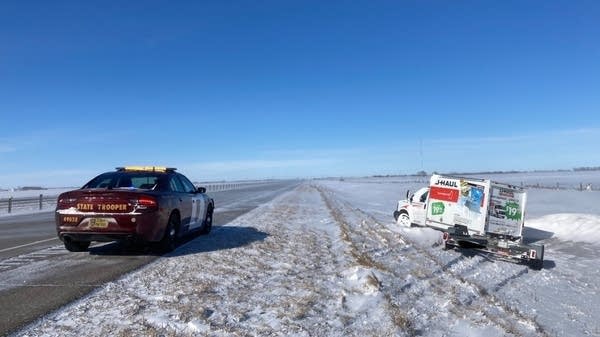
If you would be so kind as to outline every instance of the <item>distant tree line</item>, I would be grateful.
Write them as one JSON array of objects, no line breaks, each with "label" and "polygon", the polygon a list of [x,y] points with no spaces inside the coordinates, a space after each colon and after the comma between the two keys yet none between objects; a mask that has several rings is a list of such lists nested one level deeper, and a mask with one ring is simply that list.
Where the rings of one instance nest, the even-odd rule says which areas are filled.
[{"label": "distant tree line", "polygon": [[578,167],[573,169],[573,171],[598,171],[600,170],[600,166],[595,166],[597,167]]},{"label": "distant tree line", "polygon": [[[459,176],[464,175],[480,175],[503,174],[533,173],[554,172],[560,172],[583,171],[600,171],[600,165],[595,167],[578,167],[571,170],[567,169],[547,170],[531,170],[527,171],[511,170],[482,171],[476,172],[460,172],[452,171],[453,172],[440,173],[443,175]],[[431,175],[425,171],[421,170],[413,174],[399,174],[377,175],[371,176],[377,178],[396,177],[419,176],[426,176]],[[440,174],[438,171],[434,171],[430,174]]]}]

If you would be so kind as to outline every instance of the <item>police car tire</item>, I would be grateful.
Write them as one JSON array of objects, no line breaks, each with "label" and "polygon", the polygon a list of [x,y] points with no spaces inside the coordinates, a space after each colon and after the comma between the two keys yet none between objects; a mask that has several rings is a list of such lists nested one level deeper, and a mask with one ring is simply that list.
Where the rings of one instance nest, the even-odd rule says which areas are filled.
[{"label": "police car tire", "polygon": [[67,250],[71,252],[83,252],[87,251],[90,245],[90,241],[66,241],[65,240],[64,245]]},{"label": "police car tire", "polygon": [[213,208],[214,207],[210,206],[207,210],[202,229],[200,231],[200,235],[205,235],[209,234],[212,228],[213,216]]},{"label": "police car tire", "polygon": [[176,248],[177,244],[178,235],[178,231],[180,223],[179,217],[176,213],[172,213],[169,218],[165,232],[161,240],[158,244],[158,248],[161,253],[167,253],[172,251]]}]

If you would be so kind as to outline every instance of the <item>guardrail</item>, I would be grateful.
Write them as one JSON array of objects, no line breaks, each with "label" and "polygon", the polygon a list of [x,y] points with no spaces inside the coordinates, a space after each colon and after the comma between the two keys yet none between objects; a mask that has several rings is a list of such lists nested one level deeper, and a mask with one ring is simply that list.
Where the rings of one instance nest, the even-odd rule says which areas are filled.
[{"label": "guardrail", "polygon": [[199,184],[196,186],[201,187],[205,187],[207,192],[213,192],[237,189],[241,187],[241,185],[237,184],[227,184],[223,183],[225,184]]},{"label": "guardrail", "polygon": [[7,213],[12,213],[14,209],[41,210],[50,207],[55,207],[57,195],[49,196],[45,196],[40,193],[39,197],[17,198],[10,197],[6,199],[0,199],[0,212],[4,213],[5,209]]},{"label": "guardrail", "polygon": [[[45,195],[41,194],[37,197],[31,197],[15,198],[11,197],[7,198],[0,198],[0,214],[10,214],[16,211],[38,211],[40,210],[54,208],[56,205],[58,195]],[[255,182],[245,182],[223,183],[197,183],[198,187],[202,186],[206,188],[207,192],[218,192],[232,190],[263,184],[273,183],[270,181],[257,181]]]},{"label": "guardrail", "polygon": [[217,192],[229,190],[233,190],[246,187],[259,185],[264,184],[272,183],[272,181],[256,181],[252,182],[245,182],[223,183],[197,183],[196,186],[199,187],[205,187],[208,192]]}]

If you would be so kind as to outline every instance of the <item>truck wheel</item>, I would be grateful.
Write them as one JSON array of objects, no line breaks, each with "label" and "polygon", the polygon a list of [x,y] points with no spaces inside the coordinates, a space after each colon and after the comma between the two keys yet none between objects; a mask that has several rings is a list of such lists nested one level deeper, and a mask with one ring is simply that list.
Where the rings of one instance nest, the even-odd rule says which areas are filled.
[{"label": "truck wheel", "polygon": [[405,227],[409,227],[411,226],[411,222],[410,218],[408,214],[404,212],[403,212],[401,213],[400,213],[398,218],[397,223]]}]

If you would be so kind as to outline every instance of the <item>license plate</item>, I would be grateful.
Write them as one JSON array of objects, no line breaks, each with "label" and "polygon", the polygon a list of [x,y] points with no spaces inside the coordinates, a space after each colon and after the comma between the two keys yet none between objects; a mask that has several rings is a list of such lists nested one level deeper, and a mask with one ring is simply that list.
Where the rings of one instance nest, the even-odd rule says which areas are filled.
[{"label": "license plate", "polygon": [[75,216],[63,216],[62,219],[62,223],[66,225],[75,225],[79,223],[79,217]]},{"label": "license plate", "polygon": [[100,218],[91,218],[89,224],[90,222],[90,227],[97,228],[107,228],[109,223],[108,219]]}]

